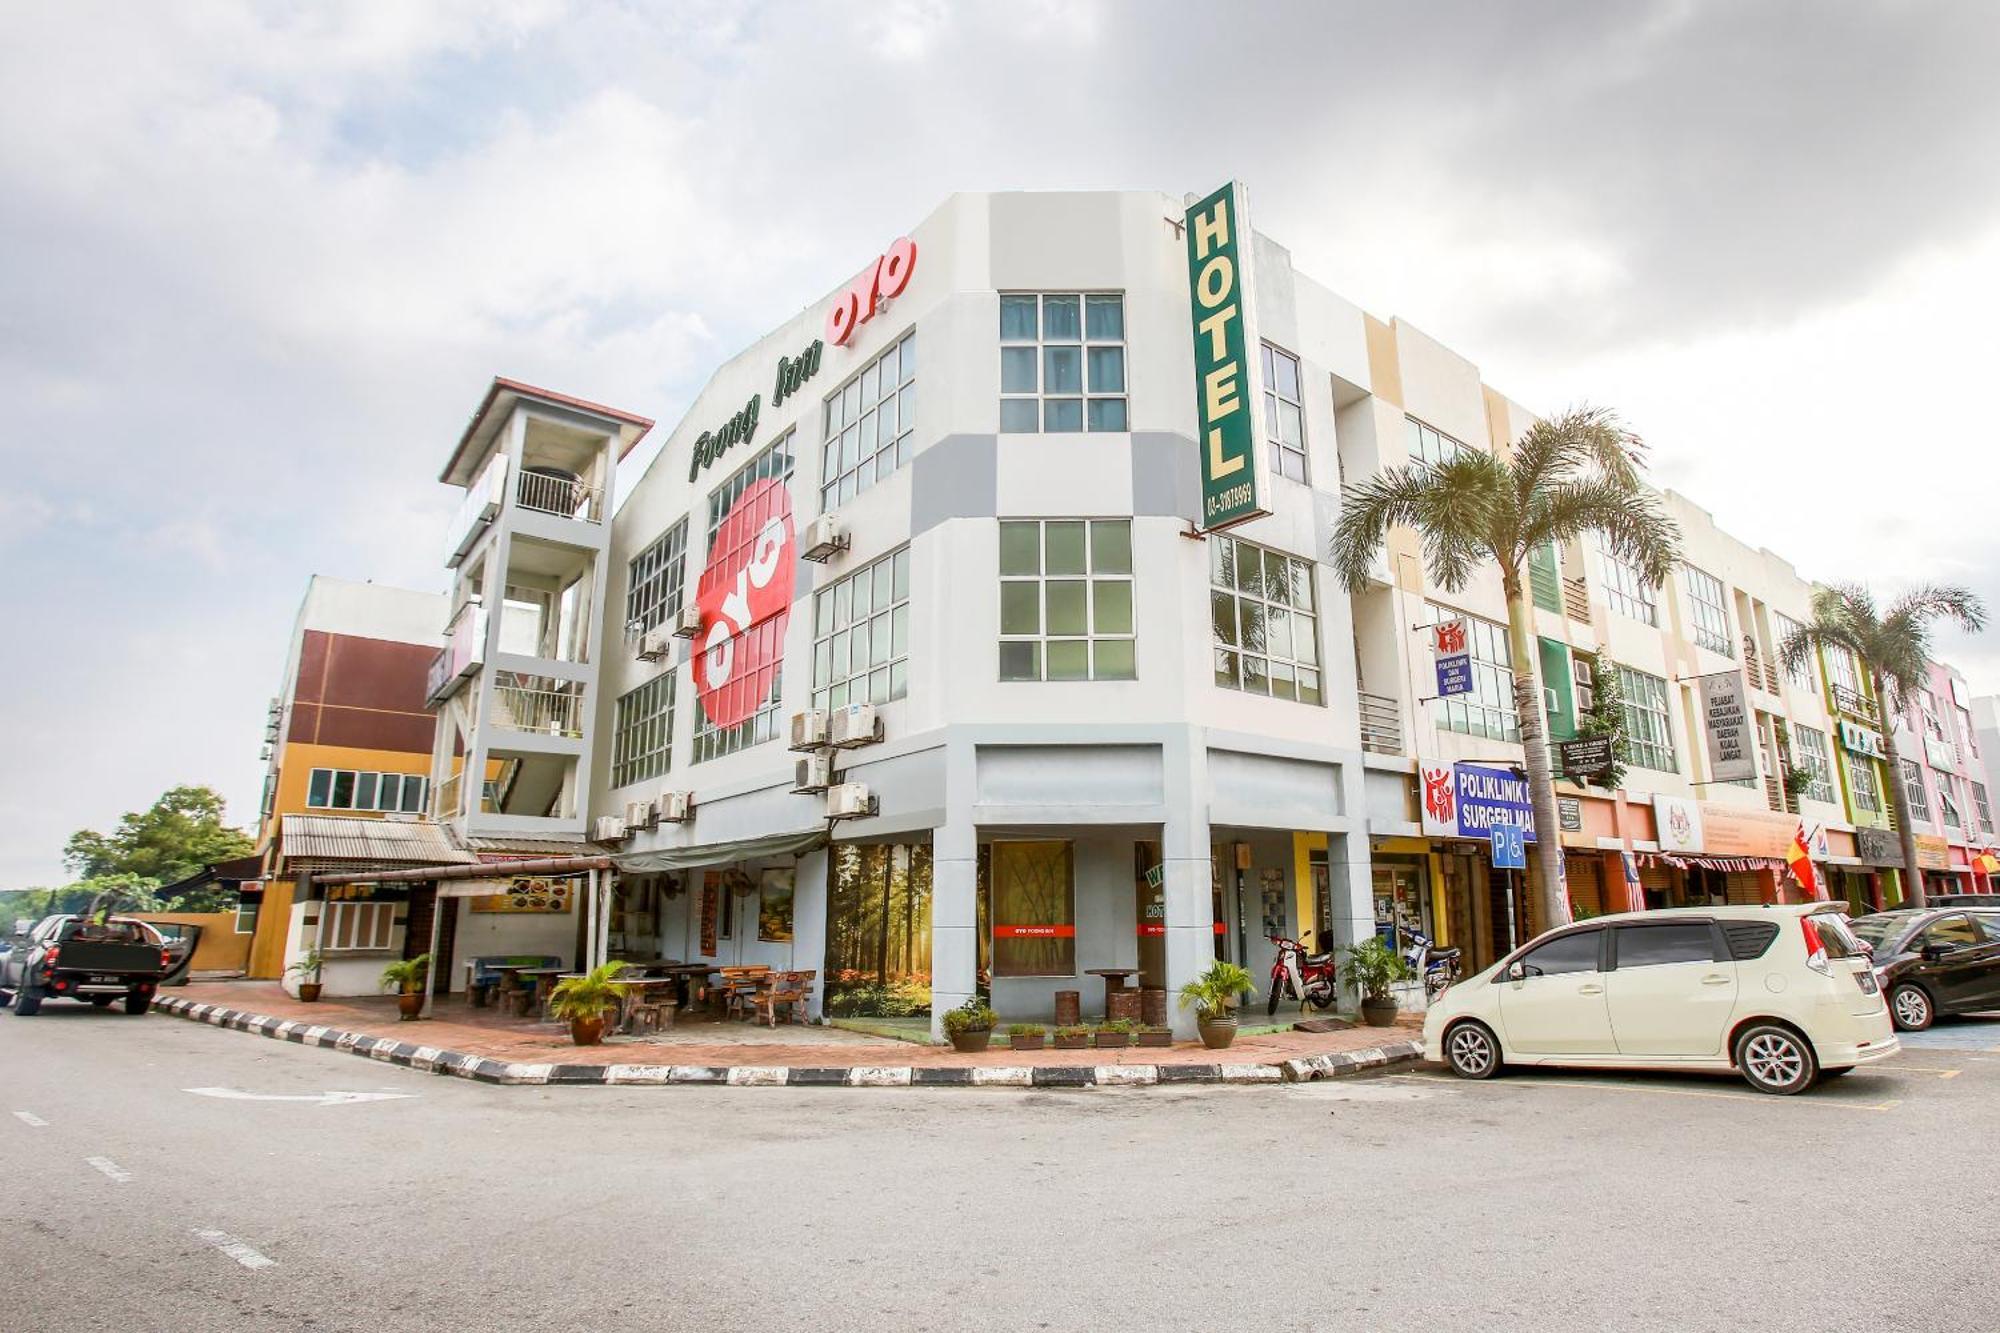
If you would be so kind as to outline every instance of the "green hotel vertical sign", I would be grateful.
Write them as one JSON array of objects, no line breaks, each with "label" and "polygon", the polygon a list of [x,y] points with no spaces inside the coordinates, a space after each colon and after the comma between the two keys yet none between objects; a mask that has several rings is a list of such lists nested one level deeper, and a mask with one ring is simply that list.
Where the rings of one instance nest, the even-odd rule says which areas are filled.
[{"label": "green hotel vertical sign", "polygon": [[1202,530],[1220,529],[1270,512],[1263,504],[1254,406],[1258,403],[1256,345],[1250,327],[1250,232],[1242,185],[1234,181],[1187,209],[1184,226],[1190,291],[1202,484]]}]

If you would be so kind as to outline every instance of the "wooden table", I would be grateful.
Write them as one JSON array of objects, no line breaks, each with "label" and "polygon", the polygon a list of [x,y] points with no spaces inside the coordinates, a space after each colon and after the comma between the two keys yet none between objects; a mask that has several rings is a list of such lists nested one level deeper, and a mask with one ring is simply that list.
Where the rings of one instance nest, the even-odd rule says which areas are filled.
[{"label": "wooden table", "polygon": [[1097,968],[1086,970],[1086,974],[1100,977],[1104,980],[1106,1003],[1106,1017],[1111,1019],[1111,998],[1113,994],[1127,990],[1126,979],[1137,974],[1138,968]]},{"label": "wooden table", "polygon": [[556,980],[562,977],[576,975],[560,967],[535,967],[504,970],[516,972],[519,978],[532,982],[533,994],[530,1003],[532,1011],[538,1015],[547,1001],[549,992],[553,990]]},{"label": "wooden table", "polygon": [[718,970],[717,965],[709,963],[669,963],[657,969],[678,981],[682,987],[680,998],[683,1010],[691,1011],[694,1003],[694,988],[707,976]]},{"label": "wooden table", "polygon": [[656,992],[672,989],[677,997],[680,980],[674,977],[630,977],[620,979],[618,984],[621,988],[619,1032],[627,1033],[631,1031],[633,1012],[639,1005],[651,1002],[650,997]]}]

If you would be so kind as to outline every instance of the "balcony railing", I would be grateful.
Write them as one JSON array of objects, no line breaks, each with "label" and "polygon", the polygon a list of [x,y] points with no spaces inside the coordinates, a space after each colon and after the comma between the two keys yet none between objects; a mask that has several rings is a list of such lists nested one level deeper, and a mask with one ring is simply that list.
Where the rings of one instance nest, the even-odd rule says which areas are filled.
[{"label": "balcony railing", "polygon": [[434,708],[455,692],[462,681],[477,671],[482,664],[487,622],[483,604],[469,600],[458,608],[445,632],[446,643],[427,668],[426,703]]},{"label": "balcony railing", "polygon": [[552,470],[524,468],[516,476],[516,503],[521,508],[584,522],[596,523],[601,521],[601,489],[587,485],[572,475]]},{"label": "balcony railing", "polygon": [[1587,584],[1583,576],[1563,579],[1563,597],[1565,613],[1570,619],[1585,622],[1590,622],[1590,608]]},{"label": "balcony railing", "polygon": [[462,773],[456,773],[435,787],[432,792],[432,818],[444,820],[458,816],[461,812],[459,803]]},{"label": "balcony railing", "polygon": [[495,686],[491,721],[496,727],[545,735],[579,738],[583,735],[583,685],[573,682],[563,682],[550,686],[526,682],[502,683]]},{"label": "balcony railing", "polygon": [[1873,702],[1855,690],[1839,684],[1832,684],[1828,693],[1837,710],[1872,723],[1877,722],[1877,713]]},{"label": "balcony railing", "polygon": [[1361,743],[1364,751],[1399,756],[1405,752],[1400,722],[1400,710],[1396,698],[1365,692],[1358,693]]}]

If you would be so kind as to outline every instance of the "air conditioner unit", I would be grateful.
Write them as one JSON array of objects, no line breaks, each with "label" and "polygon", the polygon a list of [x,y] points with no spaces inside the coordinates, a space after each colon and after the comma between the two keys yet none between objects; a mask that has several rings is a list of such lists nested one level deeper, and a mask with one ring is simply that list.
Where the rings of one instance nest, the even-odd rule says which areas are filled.
[{"label": "air conditioner unit", "polygon": [[594,822],[592,840],[598,842],[622,842],[627,836],[626,822],[621,816],[598,816]]},{"label": "air conditioner unit", "polygon": [[625,807],[624,822],[628,829],[635,830],[650,828],[657,824],[657,815],[653,805],[650,801],[627,802]]},{"label": "air conditioner unit", "polygon": [[666,789],[661,794],[656,804],[658,821],[662,823],[684,823],[691,817],[694,804],[693,793]]},{"label": "air conditioner unit", "polygon": [[1556,690],[1550,687],[1544,687],[1542,692],[1544,715],[1551,716],[1559,711],[1558,695]]},{"label": "air conditioner unit", "polygon": [[801,534],[799,541],[802,558],[817,563],[825,563],[835,555],[850,548],[850,537],[831,514],[823,514],[810,522]]},{"label": "air conditioner unit", "polygon": [[671,632],[675,637],[693,639],[699,636],[702,626],[702,617],[699,607],[692,603],[684,603],[677,612]]},{"label": "air conditioner unit", "polygon": [[795,762],[795,784],[793,790],[796,794],[811,794],[823,791],[829,787],[832,777],[831,756],[825,753],[805,754]]},{"label": "air conditioner unit", "polygon": [[865,784],[849,782],[830,786],[827,790],[827,816],[831,819],[858,818],[870,817],[878,813],[879,805],[876,797]]},{"label": "air conditioner unit", "polygon": [[1590,687],[1579,685],[1575,692],[1577,709],[1581,713],[1590,712],[1594,707],[1594,690]]},{"label": "air conditioner unit", "polygon": [[837,748],[853,748],[879,742],[883,739],[883,725],[872,704],[863,703],[846,706],[831,713],[828,723],[828,743]]},{"label": "air conditioner unit", "polygon": [[790,724],[791,732],[790,749],[794,751],[810,751],[825,747],[828,743],[829,718],[826,710],[810,709],[792,715]]},{"label": "air conditioner unit", "polygon": [[673,639],[671,634],[665,627],[657,627],[645,632],[639,642],[636,655],[640,660],[651,661],[658,661],[667,657],[671,651]]}]

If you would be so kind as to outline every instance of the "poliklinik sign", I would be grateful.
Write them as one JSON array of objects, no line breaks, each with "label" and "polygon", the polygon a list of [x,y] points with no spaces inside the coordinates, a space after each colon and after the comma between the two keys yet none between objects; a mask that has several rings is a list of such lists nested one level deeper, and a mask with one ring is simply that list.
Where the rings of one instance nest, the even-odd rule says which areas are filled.
[{"label": "poliklinik sign", "polygon": [[1252,322],[1251,236],[1243,186],[1233,181],[1185,211],[1185,233],[1193,335],[1202,494],[1201,529],[1222,529],[1270,512],[1263,504],[1254,407],[1260,400]]},{"label": "poliklinik sign", "polygon": [[1522,829],[1528,842],[1535,839],[1532,805],[1525,778],[1507,769],[1468,763],[1420,766],[1423,832],[1428,836],[1486,839],[1496,825]]}]

